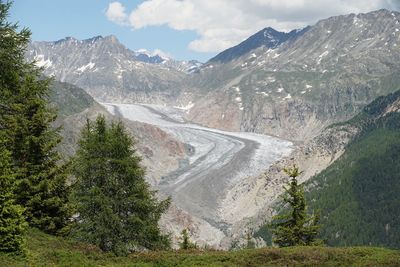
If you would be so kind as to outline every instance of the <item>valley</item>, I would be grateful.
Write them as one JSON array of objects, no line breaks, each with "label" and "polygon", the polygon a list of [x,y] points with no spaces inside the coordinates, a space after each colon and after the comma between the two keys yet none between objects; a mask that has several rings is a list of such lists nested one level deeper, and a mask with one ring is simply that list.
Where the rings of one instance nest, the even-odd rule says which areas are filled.
[{"label": "valley", "polygon": [[220,231],[227,233],[230,226],[245,216],[250,216],[249,211],[241,210],[239,214],[221,209],[221,203],[229,192],[235,189],[235,185],[242,182],[249,177],[258,176],[273,163],[290,153],[294,145],[288,141],[274,137],[259,134],[242,132],[230,132],[209,128],[186,122],[183,118],[185,111],[181,109],[155,105],[102,103],[109,112],[126,119],[154,125],[170,134],[188,147],[187,157],[182,160],[178,169],[161,178],[155,186],[160,192],[173,198],[175,204],[192,215],[206,221],[210,225]]},{"label": "valley", "polygon": [[181,61],[128,49],[113,35],[80,40],[71,37],[51,42],[31,42],[26,52],[26,58],[42,68],[45,75],[81,88],[93,99],[92,107],[75,111],[69,107],[74,99],[58,96],[56,105],[66,107],[59,111],[72,116],[60,123],[65,125],[64,137],[69,140],[62,144],[72,156],[82,126],[86,118],[94,119],[97,114],[104,114],[108,120],[122,119],[137,142],[137,150],[147,171],[147,181],[159,192],[161,197],[171,196],[174,202],[160,223],[166,231],[171,233],[176,244],[182,229],[189,229],[192,239],[199,244],[227,249],[234,241],[243,242],[249,231],[256,231],[276,213],[276,205],[288,179],[283,169],[296,163],[303,171],[299,181],[313,183],[313,179],[343,156],[364,128],[344,123],[361,112],[377,98],[400,90],[399,12],[382,9],[366,13],[341,15],[320,20],[316,24],[286,33],[267,27],[237,45],[223,51],[203,64],[196,61]]}]

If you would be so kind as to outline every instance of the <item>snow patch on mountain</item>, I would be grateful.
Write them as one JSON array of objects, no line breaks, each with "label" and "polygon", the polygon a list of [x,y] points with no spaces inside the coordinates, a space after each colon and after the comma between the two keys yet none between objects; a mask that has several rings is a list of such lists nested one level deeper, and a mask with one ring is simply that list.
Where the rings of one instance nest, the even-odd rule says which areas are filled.
[{"label": "snow patch on mountain", "polygon": [[52,66],[52,61],[49,59],[45,60],[45,56],[43,54],[39,54],[34,57],[35,63],[35,65],[39,67],[48,68]]},{"label": "snow patch on mountain", "polygon": [[194,107],[194,103],[192,101],[188,101],[190,102],[185,106],[175,106],[173,107],[187,112],[188,112]]},{"label": "snow patch on mountain", "polygon": [[284,100],[291,99],[292,98],[291,94],[288,94],[287,96],[282,99]]},{"label": "snow patch on mountain", "polygon": [[95,63],[91,62],[89,62],[89,63],[78,68],[77,67],[77,72],[83,73],[84,72],[87,70],[90,70],[94,68],[95,67]]},{"label": "snow patch on mountain", "polygon": [[329,53],[329,51],[326,51],[324,52],[320,55],[319,56],[317,60],[317,61],[318,66],[321,62],[323,57],[327,56]]}]

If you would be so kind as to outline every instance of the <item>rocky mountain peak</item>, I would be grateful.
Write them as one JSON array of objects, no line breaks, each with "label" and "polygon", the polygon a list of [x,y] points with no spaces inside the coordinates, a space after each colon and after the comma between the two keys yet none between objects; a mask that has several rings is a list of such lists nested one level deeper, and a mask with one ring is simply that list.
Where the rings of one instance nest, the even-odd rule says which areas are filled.
[{"label": "rocky mountain peak", "polygon": [[91,43],[99,41],[104,39],[104,37],[100,35],[97,36],[83,40],[82,42],[87,43]]},{"label": "rocky mountain peak", "polygon": [[114,35],[108,36],[96,36],[92,38],[81,40],[70,37],[54,42],[32,42],[27,49],[26,56],[29,61],[35,61],[38,66],[43,67],[46,75],[53,76],[59,81],[72,83],[85,89],[97,99],[122,101],[129,95],[138,94],[131,98],[141,102],[148,102],[148,92],[156,92],[164,96],[151,96],[156,99],[168,97],[174,90],[169,88],[178,88],[178,83],[194,64],[187,62],[172,60],[168,60],[158,55],[152,55],[138,53],[129,49],[119,42]]},{"label": "rocky mountain peak", "polygon": [[73,37],[67,36],[69,37],[66,37],[62,39],[52,42],[52,43],[56,44],[71,43],[75,43],[80,42],[79,40]]},{"label": "rocky mountain peak", "polygon": [[262,47],[274,49],[283,43],[289,40],[292,40],[300,36],[307,31],[309,27],[302,29],[292,31],[287,33],[278,31],[270,27],[267,27],[253,35],[241,43],[220,53],[216,56],[208,61],[209,63],[214,62],[226,63],[233,60],[238,58],[248,53],[252,50]]},{"label": "rocky mountain peak", "polygon": [[78,44],[82,46],[83,47],[89,44],[109,43],[110,44],[121,45],[118,39],[113,35],[106,36],[104,37],[100,35],[94,37],[86,39],[80,40],[76,38],[72,37],[66,37],[62,39],[52,42],[33,42],[36,43],[45,43],[49,45],[65,45]]},{"label": "rocky mountain peak", "polygon": [[[275,47],[273,43],[270,48],[262,42],[272,39],[268,35],[277,36],[281,34],[267,28],[257,33],[242,43],[221,53],[216,58],[222,60],[205,66],[197,77],[199,86],[204,90],[206,97],[197,101],[189,113],[189,119],[197,123],[215,127],[229,125],[229,130],[234,131],[243,130],[267,133],[295,140],[303,140],[313,136],[330,123],[346,120],[378,96],[390,93],[399,88],[400,54],[400,13],[386,10],[380,10],[362,14],[351,14],[327,18],[306,29],[296,36],[296,31],[292,32],[293,36]],[[238,115],[226,118],[228,107]],[[222,106],[220,110],[209,108],[215,106]],[[230,60],[226,65],[223,59]]]},{"label": "rocky mountain peak", "polygon": [[113,43],[119,43],[119,41],[115,35],[109,35],[105,37],[104,38],[104,39],[109,41]]},{"label": "rocky mountain peak", "polygon": [[277,46],[270,49],[260,49],[251,52],[258,56],[250,59],[247,54],[237,63],[246,67],[250,64],[271,71],[284,71],[333,72],[338,70],[370,74],[379,74],[386,73],[400,58],[399,42],[400,38],[400,13],[386,10],[379,10],[374,12],[336,16],[321,20],[311,27],[306,28],[303,32],[297,35],[292,31],[293,37]]},{"label": "rocky mountain peak", "polygon": [[99,35],[82,41],[84,43],[90,43],[101,42],[113,44],[120,44],[120,43],[116,36],[114,35],[103,36]]}]

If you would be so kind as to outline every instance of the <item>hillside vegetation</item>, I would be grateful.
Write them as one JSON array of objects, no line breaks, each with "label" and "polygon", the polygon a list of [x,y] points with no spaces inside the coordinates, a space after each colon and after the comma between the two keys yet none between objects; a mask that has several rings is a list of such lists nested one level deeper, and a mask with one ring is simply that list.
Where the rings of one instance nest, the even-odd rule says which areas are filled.
[{"label": "hillside vegetation", "polygon": [[50,101],[56,108],[59,116],[64,117],[78,113],[83,111],[91,106],[95,103],[94,99],[89,95],[82,89],[73,85],[66,83],[55,81],[53,81],[50,86]]},{"label": "hillside vegetation", "polygon": [[[335,129],[352,129],[357,128],[359,133],[346,147],[343,155],[331,165],[306,183],[306,196],[310,211],[319,211],[321,216],[321,232],[319,237],[325,241],[328,246],[382,246],[394,248],[400,248],[400,227],[397,222],[400,215],[400,112],[400,90],[384,97],[380,97],[365,107],[357,116],[346,122],[330,126],[333,134],[335,134]],[[266,224],[254,235],[263,239],[271,245],[271,232]],[[282,206],[280,202],[276,204],[275,209],[282,212]]]},{"label": "hillside vegetation", "polygon": [[[400,96],[400,92],[379,98],[365,108],[363,112],[347,123],[361,127],[361,132],[348,146],[345,153],[332,165],[309,181],[310,191],[308,195],[310,207],[321,211],[322,235],[329,245],[339,246],[366,245],[376,245],[400,248],[400,227],[398,220],[400,213],[400,114],[396,110]],[[391,109],[396,112],[384,113]]]},{"label": "hillside vegetation", "polygon": [[302,247],[296,247],[280,249],[274,248],[250,249],[230,252],[222,251],[176,251],[137,253],[124,257],[117,257],[111,254],[102,252],[96,247],[48,235],[37,230],[31,229],[28,237],[26,257],[0,254],[0,266],[398,266],[400,259],[400,252],[382,248],[367,248],[363,247],[353,248]]}]

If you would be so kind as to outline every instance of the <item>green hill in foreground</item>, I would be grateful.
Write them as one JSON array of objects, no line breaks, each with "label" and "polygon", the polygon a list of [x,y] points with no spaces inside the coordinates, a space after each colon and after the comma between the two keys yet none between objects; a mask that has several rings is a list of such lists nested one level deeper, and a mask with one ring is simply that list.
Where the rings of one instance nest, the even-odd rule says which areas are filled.
[{"label": "green hill in foreground", "polygon": [[340,248],[316,247],[297,247],[281,249],[275,248],[249,249],[231,252],[219,251],[179,251],[136,253],[126,257],[118,257],[102,252],[96,247],[47,235],[37,230],[30,230],[27,240],[27,257],[0,254],[0,266],[400,266],[400,251],[372,247]]}]

